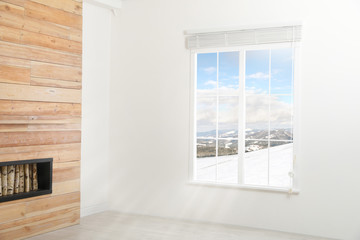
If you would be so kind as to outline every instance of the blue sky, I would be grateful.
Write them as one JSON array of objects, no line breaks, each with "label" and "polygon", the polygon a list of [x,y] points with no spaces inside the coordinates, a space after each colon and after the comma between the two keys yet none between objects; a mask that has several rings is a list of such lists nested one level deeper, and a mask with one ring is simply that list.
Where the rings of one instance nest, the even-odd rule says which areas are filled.
[{"label": "blue sky", "polygon": [[[245,86],[247,94],[256,93],[269,93],[269,91],[273,94],[292,94],[292,48],[285,48],[283,49],[275,49],[271,50],[271,89],[269,89],[269,76],[270,50],[250,50],[246,51],[246,66],[245,73],[246,77]],[[238,89],[239,85],[239,52],[221,52],[219,55],[219,67],[218,71],[219,77],[219,88],[227,88]],[[217,71],[217,53],[205,53],[197,55],[197,90],[216,89]]]},{"label": "blue sky", "polygon": [[216,88],[217,74],[217,53],[206,53],[202,54],[198,54],[197,57],[197,89],[214,89]]},{"label": "blue sky", "polygon": [[[290,127],[291,123],[292,83],[292,63],[293,55],[291,47],[282,49],[264,50],[248,50],[245,54],[245,90],[248,97],[246,97],[246,128],[259,129],[267,128],[270,116],[271,125],[280,128]],[[219,93],[227,95],[237,95],[239,87],[239,52],[221,52],[219,55],[219,64],[217,64],[217,53],[209,53],[197,54],[197,84],[198,96],[203,95],[216,95],[217,79],[217,73],[219,76]],[[198,100],[198,130],[204,131],[214,127],[214,121],[210,122],[209,119],[216,118],[216,97],[207,97],[207,99]],[[237,116],[238,102],[229,98],[220,102],[219,109],[219,127],[226,129],[232,129],[236,126],[238,121]],[[268,109],[269,103],[271,106],[271,114],[269,115]],[[271,79],[269,79],[269,69],[271,72]],[[271,80],[271,87],[269,90],[269,84]],[[271,61],[271,70],[269,68]],[[269,99],[269,92],[271,95]]]},{"label": "blue sky", "polygon": [[283,49],[275,49],[271,50],[271,89],[269,89],[269,76],[270,54],[270,50],[254,50],[246,52],[246,91],[249,93],[265,93],[278,94],[292,94],[292,48],[285,48]]},{"label": "blue sky", "polygon": [[239,87],[239,52],[221,52],[223,53],[219,53],[219,88],[225,88],[238,89]]}]

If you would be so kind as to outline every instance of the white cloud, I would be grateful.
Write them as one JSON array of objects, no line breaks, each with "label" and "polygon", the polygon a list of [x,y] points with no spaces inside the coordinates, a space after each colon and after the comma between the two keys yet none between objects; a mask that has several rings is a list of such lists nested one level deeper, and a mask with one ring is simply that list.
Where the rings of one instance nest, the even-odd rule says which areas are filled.
[{"label": "white cloud", "polygon": [[[273,128],[289,128],[291,124],[291,105],[274,96],[270,96],[270,97],[266,94],[255,94],[246,97],[246,120],[247,128],[261,128],[268,125],[269,117],[270,119],[272,129]],[[269,102],[270,104],[270,115],[269,112]]]},{"label": "white cloud", "polygon": [[[271,123],[272,128],[287,128],[291,127],[291,105],[285,101],[283,101],[278,97],[262,93],[255,93],[246,97],[246,128],[256,129],[257,128],[262,128],[268,126],[269,118]],[[214,130],[216,125],[216,97],[214,97],[198,98],[197,113],[197,123],[198,121],[200,131],[207,131]],[[222,103],[219,110],[219,114],[220,126],[224,129],[227,127],[231,129],[238,120],[238,97],[220,97],[220,104]],[[213,95],[216,92],[209,90],[198,90],[198,95],[205,96]],[[222,90],[233,95],[239,94],[233,89],[223,87]],[[269,116],[269,102],[271,111]]]},{"label": "white cloud", "polygon": [[251,74],[246,76],[246,78],[251,79],[265,79],[269,77],[269,75],[262,72],[256,72],[258,73]]},{"label": "white cloud", "polygon": [[213,80],[210,80],[206,82],[205,81],[204,85],[209,86],[216,86],[217,84],[217,82]]},{"label": "white cloud", "polygon": [[204,70],[207,74],[211,74],[217,71],[217,68],[215,67],[209,67],[207,68],[203,68],[203,72]]}]

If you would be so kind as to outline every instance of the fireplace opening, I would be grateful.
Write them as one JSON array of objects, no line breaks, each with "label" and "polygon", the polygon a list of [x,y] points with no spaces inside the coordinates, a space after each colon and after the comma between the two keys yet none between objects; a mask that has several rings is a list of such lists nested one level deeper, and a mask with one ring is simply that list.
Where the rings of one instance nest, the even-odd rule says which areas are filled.
[{"label": "fireplace opening", "polygon": [[52,170],[53,158],[47,158],[45,159],[38,159],[15,161],[4,162],[0,162],[0,202],[10,201],[20,199],[38,196],[52,193]]}]

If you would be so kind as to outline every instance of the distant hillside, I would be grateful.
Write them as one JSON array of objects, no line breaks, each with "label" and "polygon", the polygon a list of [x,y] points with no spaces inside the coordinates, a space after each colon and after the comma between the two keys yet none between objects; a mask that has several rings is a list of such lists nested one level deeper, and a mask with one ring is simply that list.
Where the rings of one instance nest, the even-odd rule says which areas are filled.
[{"label": "distant hillside", "polygon": [[[292,134],[291,129],[275,129],[270,131],[270,136],[267,130],[248,129],[250,130],[246,130],[245,137],[245,152],[250,152],[268,148],[268,139],[273,140],[277,140],[292,141]],[[204,132],[197,132],[197,158],[212,157],[216,156],[216,130]],[[219,139],[218,144],[218,156],[234,155],[238,154],[238,141],[236,140],[238,137],[238,130],[221,130],[217,133],[219,138],[231,138],[229,139]],[[271,147],[279,146],[290,142],[275,141],[271,141],[270,146]]]}]

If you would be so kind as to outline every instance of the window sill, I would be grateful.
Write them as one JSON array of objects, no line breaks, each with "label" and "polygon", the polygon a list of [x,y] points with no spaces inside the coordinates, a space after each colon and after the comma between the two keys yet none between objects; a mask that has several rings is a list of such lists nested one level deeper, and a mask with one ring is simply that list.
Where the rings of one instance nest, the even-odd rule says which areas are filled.
[{"label": "window sill", "polygon": [[285,188],[281,188],[265,186],[249,185],[243,185],[229,184],[215,183],[209,182],[189,181],[188,183],[189,185],[193,185],[209,187],[229,188],[238,189],[250,190],[261,191],[270,192],[281,193],[285,193],[294,195],[298,195],[300,193],[300,189],[290,189],[292,190]]}]

